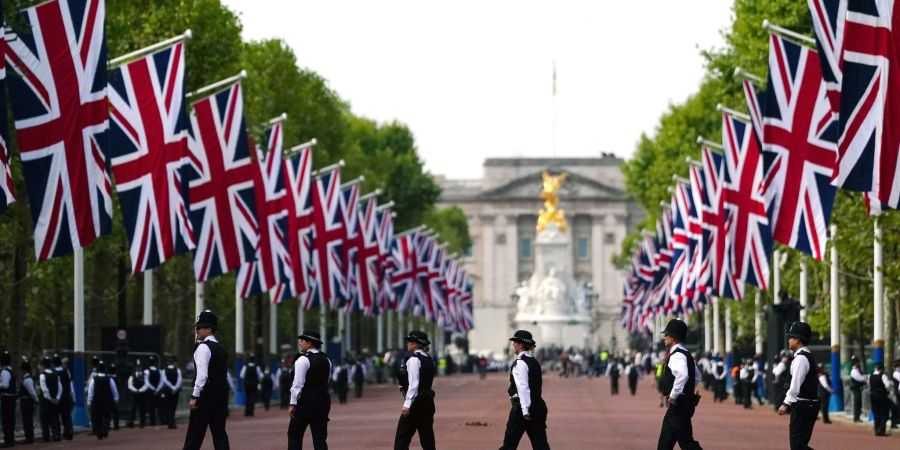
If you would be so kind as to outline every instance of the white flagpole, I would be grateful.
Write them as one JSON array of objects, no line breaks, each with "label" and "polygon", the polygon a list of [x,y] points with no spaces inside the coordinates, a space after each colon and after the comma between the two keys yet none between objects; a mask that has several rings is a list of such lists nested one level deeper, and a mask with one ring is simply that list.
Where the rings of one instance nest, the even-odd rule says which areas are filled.
[{"label": "white flagpole", "polygon": [[755,295],[754,316],[755,354],[760,356],[763,352],[763,335],[762,337],[763,319],[761,291],[757,290]]},{"label": "white flagpole", "polygon": [[297,318],[297,337],[304,332],[304,298],[306,294],[304,294],[298,297]]},{"label": "white flagpole", "polygon": [[712,313],[711,308],[708,306],[703,309],[704,319],[704,351],[708,353],[712,351],[713,346],[712,339]]},{"label": "white flagpole", "polygon": [[806,322],[808,302],[808,285],[807,264],[805,258],[801,256],[800,265],[800,305],[801,307],[799,315],[801,321]]},{"label": "white flagpole", "polygon": [[235,351],[236,355],[242,355],[244,351],[244,304],[243,300],[238,293],[235,293]]},{"label": "white flagpole", "polygon": [[396,312],[389,310],[385,312],[387,316],[386,319],[386,330],[385,337],[386,335],[385,343],[386,345],[385,350],[389,350],[395,347],[396,343],[391,343],[390,340],[392,339],[393,329],[393,317]]},{"label": "white flagpole", "polygon": [[376,348],[378,353],[381,354],[384,350],[384,315],[388,313],[388,311],[382,311],[377,317],[377,321],[376,325],[377,329],[377,339]]},{"label": "white flagpole", "polygon": [[781,261],[781,254],[780,250],[776,249],[773,253],[773,282],[774,304],[781,304],[781,276],[780,272],[781,266],[780,259]]},{"label": "white flagpole", "polygon": [[195,317],[199,317],[200,313],[205,310],[204,291],[204,282],[195,282]]},{"label": "white flagpole", "polygon": [[351,312],[347,312],[345,322],[347,347],[349,351],[352,346],[352,316]]},{"label": "white flagpole", "polygon": [[725,318],[724,322],[725,328],[725,344],[726,360],[730,363],[732,362],[733,354],[733,333],[731,321],[731,301],[727,301],[725,305]]},{"label": "white flagpole", "polygon": [[73,294],[74,312],[73,335],[74,367],[75,371],[73,377],[75,399],[73,413],[73,422],[80,426],[86,426],[88,422],[85,407],[85,381],[84,377],[85,369],[85,329],[84,306],[84,261],[83,248],[74,248],[74,262],[73,279],[74,290]]},{"label": "white flagpole", "polygon": [[143,314],[142,325],[152,325],[153,321],[153,269],[149,269],[143,272]]},{"label": "white flagpole", "polygon": [[165,48],[192,38],[192,31],[188,29],[182,34],[171,38],[152,45],[132,52],[113,59],[109,60],[108,64],[108,68],[113,68],[149,54],[161,49]]},{"label": "white flagpole", "polygon": [[[830,331],[831,349],[831,367],[840,367],[840,312],[839,289],[839,256],[834,240],[836,233],[836,225],[830,225],[831,254],[830,283],[830,311],[831,327]],[[844,406],[843,392],[840,371],[833,370],[831,376],[831,384],[833,388],[831,407],[835,410],[842,411]]]},{"label": "white flagpole", "polygon": [[326,336],[327,314],[327,310],[324,302],[320,298],[319,306],[320,318],[319,323],[320,333],[323,343],[322,348],[323,352],[327,352],[327,344],[329,340]]},{"label": "white flagpole", "polygon": [[278,308],[277,310],[278,305],[270,300],[269,311],[269,320],[270,324],[269,331],[269,353],[272,355],[276,355],[278,351],[277,339],[278,333],[278,320],[277,316]]},{"label": "white flagpole", "polygon": [[337,313],[337,333],[340,339],[341,347],[343,353],[346,354],[347,350],[348,350],[346,338],[345,323],[345,315],[344,311],[340,310]]},{"label": "white flagpole", "polygon": [[714,344],[714,352],[720,356],[724,356],[721,345],[721,338],[720,301],[720,297],[712,297],[713,309],[713,322]]},{"label": "white flagpole", "polygon": [[883,315],[884,311],[883,298],[883,264],[882,231],[877,217],[874,226],[874,241],[873,245],[874,255],[874,303],[873,307],[874,311],[874,321],[873,340],[874,346],[873,359],[875,363],[884,363],[884,328]]}]

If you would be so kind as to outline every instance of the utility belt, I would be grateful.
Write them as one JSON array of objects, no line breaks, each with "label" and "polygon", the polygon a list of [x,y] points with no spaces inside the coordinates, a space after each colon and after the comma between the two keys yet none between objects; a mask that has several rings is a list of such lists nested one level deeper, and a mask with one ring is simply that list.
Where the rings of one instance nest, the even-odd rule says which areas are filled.
[{"label": "utility belt", "polygon": [[798,396],[797,401],[800,402],[804,402],[817,403],[821,400],[817,399],[813,399],[799,398]]},{"label": "utility belt", "polygon": [[0,393],[0,397],[13,397],[13,398],[18,396],[18,394],[14,393]]},{"label": "utility belt", "polygon": [[[418,398],[434,399],[435,395],[434,391],[430,389],[420,389],[414,401],[420,399]],[[405,398],[408,391],[408,387],[401,386],[400,388],[402,396]]]}]

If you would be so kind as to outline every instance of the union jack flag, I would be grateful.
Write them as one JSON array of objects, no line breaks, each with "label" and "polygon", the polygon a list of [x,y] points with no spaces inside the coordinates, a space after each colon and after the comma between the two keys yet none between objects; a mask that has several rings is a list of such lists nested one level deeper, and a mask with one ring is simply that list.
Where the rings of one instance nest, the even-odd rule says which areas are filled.
[{"label": "union jack flag", "polygon": [[897,37],[893,33],[893,28],[900,15],[893,1],[848,2],[843,39],[841,93],[839,153],[837,169],[832,182],[843,189],[870,193],[882,204],[896,209],[900,200],[900,185],[898,157],[900,150],[900,134],[896,131],[900,126],[900,73]]},{"label": "union jack flag", "polygon": [[252,155],[244,124],[243,104],[240,84],[234,84],[213,95],[198,101],[192,105],[192,133],[189,139],[189,148],[193,171],[189,180],[190,216],[196,240],[194,266],[196,281],[202,282],[238,268],[241,264],[253,260],[259,239],[259,226],[256,218],[255,179],[259,177],[259,169]]},{"label": "union jack flag", "polygon": [[379,251],[378,263],[378,291],[376,297],[376,303],[380,311],[395,308],[396,301],[393,287],[391,266],[389,262],[391,253],[392,242],[394,239],[393,214],[391,205],[386,207],[383,206],[378,208],[376,213],[377,229],[376,228]]},{"label": "union jack flag", "polygon": [[[253,260],[240,265],[236,279],[236,294],[241,298],[262,294],[269,291],[271,301],[276,303],[282,300],[282,296],[288,294],[290,262],[287,239],[287,219],[288,215],[283,162],[283,124],[279,122],[267,128],[265,134],[267,145],[265,153],[256,148],[258,169],[255,180],[256,218],[260,225],[258,242]],[[280,289],[275,289],[278,284],[286,286]]]},{"label": "union jack flag", "polygon": [[474,308],[474,287],[467,271],[463,271],[460,282],[463,289],[460,295],[460,300],[462,319],[462,324],[463,332],[471,330],[475,328]]},{"label": "union jack flag", "polygon": [[450,319],[446,286],[445,267],[444,262],[446,258],[446,245],[434,243],[429,260],[429,267],[427,279],[430,296],[429,302],[434,306],[434,322],[441,326],[446,327]]},{"label": "union jack flag", "polygon": [[673,216],[672,248],[673,254],[669,272],[670,282],[668,294],[670,301],[674,303],[676,312],[689,311],[693,309],[693,305],[686,301],[690,263],[693,258],[691,242],[691,230],[692,198],[691,187],[684,183],[677,183],[672,199],[670,208]]},{"label": "union jack flag", "polygon": [[751,126],[727,114],[723,114],[723,130],[724,162],[722,190],[725,208],[728,212],[726,219],[726,257],[729,261],[720,268],[720,287],[738,301],[743,297],[743,286],[740,281],[752,284],[765,290],[769,272],[768,256],[771,252],[772,243],[766,207],[761,188],[763,177],[762,159],[755,133],[751,131]]},{"label": "union jack flag", "polygon": [[287,201],[289,214],[288,219],[288,249],[291,260],[291,282],[289,286],[292,297],[300,296],[305,309],[311,306],[312,297],[309,293],[313,284],[311,267],[312,259],[312,247],[313,207],[311,189],[312,146],[300,148],[297,155],[285,161],[284,168],[288,191]]},{"label": "union jack flag", "polygon": [[[5,84],[6,72],[6,41],[0,38],[0,213],[6,210],[7,207],[15,201],[12,176],[9,163],[8,134],[8,128],[6,104],[6,88]],[[3,6],[0,2],[0,25],[5,32],[5,23],[3,20]]]},{"label": "union jack flag", "polygon": [[312,234],[311,268],[315,281],[312,288],[313,302],[321,302],[336,309],[346,297],[346,275],[342,265],[345,233],[340,198],[340,170],[335,168],[317,176],[312,186],[313,221]]},{"label": "union jack flag", "polygon": [[103,0],[53,0],[24,10],[22,15],[30,30],[7,39],[6,58],[13,70],[9,83],[18,141],[32,213],[37,260],[42,260],[71,253],[74,249],[85,247],[98,237],[109,233],[111,226],[111,185],[103,152],[109,121],[107,90],[107,60],[105,36],[105,4]]},{"label": "union jack flag", "polygon": [[109,85],[111,118],[110,141],[106,153],[111,163],[121,204],[124,225],[128,238],[133,274],[157,267],[173,256],[195,248],[193,232],[187,209],[187,184],[184,180],[189,163],[188,138],[188,119],[184,107],[184,62],[183,43],[178,44],[122,66],[113,71]]},{"label": "union jack flag", "polygon": [[414,312],[425,317],[429,321],[434,320],[435,314],[435,307],[433,300],[429,276],[430,272],[430,266],[434,251],[437,246],[436,237],[429,235],[423,235],[419,238],[415,252],[415,269],[416,283],[414,308]]},{"label": "union jack flag", "polygon": [[[343,250],[342,266],[345,272],[347,300],[344,305],[347,311],[366,311],[366,306],[357,288],[356,278],[361,276],[356,263],[356,257],[362,246],[363,237],[359,220],[360,213],[359,209],[360,187],[358,183],[353,183],[341,187],[340,198],[345,232]],[[371,300],[368,308],[371,312]]]},{"label": "union jack flag", "polygon": [[379,275],[378,264],[380,251],[377,233],[376,213],[377,207],[377,196],[372,196],[365,200],[358,212],[359,218],[360,233],[362,240],[362,244],[355,256],[355,288],[363,310],[369,315],[373,313],[376,301],[377,291],[379,284]]},{"label": "union jack flag", "polygon": [[823,79],[826,87],[826,92],[833,113],[836,117],[840,109],[840,90],[842,78],[841,59],[844,42],[844,28],[847,11],[847,0],[808,0],[816,41]]},{"label": "union jack flag", "polygon": [[416,258],[415,251],[418,239],[418,231],[413,231],[396,237],[391,244],[391,250],[390,263],[392,276],[391,280],[396,304],[395,309],[399,312],[405,312],[411,309],[416,297]]},{"label": "union jack flag", "polygon": [[809,254],[819,260],[824,257],[828,223],[830,219],[836,189],[830,183],[836,164],[838,124],[827,97],[817,53],[774,34],[770,34],[768,87],[766,93],[766,107],[763,114],[764,134],[763,148],[768,163],[764,182],[765,198],[768,205],[773,237],[776,241]]}]

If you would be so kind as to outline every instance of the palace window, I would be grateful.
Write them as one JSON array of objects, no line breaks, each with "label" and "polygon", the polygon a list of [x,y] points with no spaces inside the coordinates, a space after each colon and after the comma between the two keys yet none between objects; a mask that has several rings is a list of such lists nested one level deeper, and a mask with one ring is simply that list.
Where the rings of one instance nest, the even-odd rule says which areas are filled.
[{"label": "palace window", "polygon": [[532,258],[532,240],[529,238],[520,238],[519,243],[519,258],[523,260],[528,260]]},{"label": "palace window", "polygon": [[580,260],[585,260],[589,259],[589,242],[588,238],[581,237],[577,239],[577,258]]}]

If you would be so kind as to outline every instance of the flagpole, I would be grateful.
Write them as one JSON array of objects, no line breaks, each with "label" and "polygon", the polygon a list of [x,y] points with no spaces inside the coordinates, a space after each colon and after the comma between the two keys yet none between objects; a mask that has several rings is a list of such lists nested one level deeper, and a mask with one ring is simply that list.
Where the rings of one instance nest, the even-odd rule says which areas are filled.
[{"label": "flagpole", "polygon": [[751,118],[748,114],[740,112],[736,110],[726,107],[722,104],[717,104],[716,108],[718,112],[729,115],[737,119],[747,123],[751,122]]},{"label": "flagpole", "polygon": [[697,144],[709,147],[712,149],[718,150],[720,154],[723,149],[724,151],[724,146],[720,143],[713,141],[707,139],[702,136],[698,136],[696,139]]},{"label": "flagpole", "polygon": [[393,317],[395,312],[389,309],[385,311],[386,316],[386,325],[385,340],[386,348],[383,350],[389,350],[395,347],[391,344],[390,339],[392,339],[393,326]]},{"label": "flagpole", "polygon": [[336,163],[322,168],[312,172],[311,175],[315,178],[321,177],[325,173],[345,166],[345,161],[342,159]]},{"label": "flagpole", "polygon": [[703,311],[704,317],[704,351],[707,353],[711,352],[713,348],[712,344],[712,313],[710,307],[705,307]]},{"label": "flagpole", "polygon": [[805,258],[801,256],[800,263],[800,295],[800,304],[801,308],[799,314],[800,320],[805,322],[807,317],[808,295],[808,285],[807,264]]},{"label": "flagpole", "polygon": [[874,224],[874,240],[873,244],[874,256],[874,269],[873,273],[874,277],[874,321],[873,340],[874,345],[873,360],[876,364],[884,362],[884,330],[883,315],[884,311],[883,298],[883,264],[882,231],[877,217]]},{"label": "flagpole", "polygon": [[348,347],[346,339],[345,328],[345,314],[342,307],[338,312],[337,317],[337,333],[340,338],[341,350],[343,354],[348,354]]},{"label": "flagpole", "polygon": [[783,37],[802,45],[816,47],[816,42],[814,38],[790,30],[771,23],[766,19],[764,19],[761,27],[765,30]]},{"label": "flagpole", "polygon": [[353,345],[352,336],[353,338],[352,325],[352,311],[347,311],[346,314],[346,323],[345,321],[346,331],[347,349],[350,350]]},{"label": "flagpole", "polygon": [[284,156],[286,158],[290,157],[302,150],[315,146],[317,144],[317,140],[314,138],[309,141],[295,146],[285,151]]},{"label": "flagpole", "polygon": [[830,225],[831,253],[830,284],[830,311],[831,327],[830,331],[831,349],[831,383],[832,389],[831,400],[829,406],[829,411],[844,411],[844,406],[843,388],[840,370],[833,369],[840,367],[840,309],[839,286],[839,257],[837,248],[834,241],[837,229],[836,225]]},{"label": "flagpole", "polygon": [[364,175],[360,175],[360,176],[352,180],[346,182],[340,185],[340,189],[345,189],[354,185],[356,185],[364,181],[365,179]]},{"label": "flagpole", "polygon": [[363,202],[371,198],[376,197],[382,194],[384,192],[379,188],[373,191],[363,195],[359,197],[358,201]]},{"label": "flagpole", "polygon": [[205,310],[204,299],[204,282],[195,282],[195,317],[199,317],[200,313]]},{"label": "flagpole", "polygon": [[376,347],[378,354],[382,354],[384,350],[384,324],[385,320],[384,316],[388,311],[383,311],[376,317],[377,337]]},{"label": "flagpole", "polygon": [[267,126],[271,126],[285,121],[287,120],[288,116],[286,112],[283,112],[283,113],[276,117],[269,120],[266,124]]},{"label": "flagpole", "polygon": [[762,304],[762,298],[760,290],[756,290],[754,302],[754,326],[755,348],[755,355],[762,355],[764,350],[763,347],[763,338],[762,331],[763,327]]},{"label": "flagpole", "polygon": [[152,325],[153,321],[153,269],[144,270],[143,279],[143,313],[142,324],[146,326],[148,325]]},{"label": "flagpole", "polygon": [[278,319],[277,315],[278,309],[277,310],[278,304],[273,302],[270,297],[269,308],[269,353],[273,356],[277,354],[278,350],[277,340],[278,332]]},{"label": "flagpole", "polygon": [[304,298],[303,298],[305,294],[301,294],[298,298],[297,317],[297,334],[298,336],[304,332]]},{"label": "flagpole", "polygon": [[84,261],[83,248],[74,248],[74,283],[74,297],[74,315],[73,332],[74,370],[73,377],[75,401],[72,415],[73,423],[80,426],[87,426],[88,420],[85,405],[85,381],[84,377],[85,369],[85,328],[84,305]]},{"label": "flagpole", "polygon": [[241,72],[236,75],[232,76],[211,84],[200,88],[195,91],[186,94],[185,97],[190,98],[196,97],[208,92],[213,92],[225,87],[230,86],[241,81],[243,79],[247,78],[247,70],[241,70]]},{"label": "flagpole", "polygon": [[326,336],[327,315],[327,310],[324,302],[320,297],[319,302],[319,310],[320,318],[319,322],[320,334],[322,338],[323,343],[322,348],[323,352],[327,352],[327,344],[329,340]]},{"label": "flagpole", "polygon": [[[731,301],[725,301],[725,316],[724,320],[725,330],[725,350],[726,354],[725,359],[726,370],[730,372],[733,362],[733,333],[731,319]],[[725,377],[730,382],[731,377]]]},{"label": "flagpole", "polygon": [[714,352],[722,358],[723,354],[721,343],[721,336],[720,301],[720,297],[712,296],[713,312],[713,323],[714,345]]},{"label": "flagpole", "polygon": [[134,51],[108,61],[108,68],[111,69],[130,61],[164,48],[168,47],[192,38],[193,36],[191,29],[187,29],[184,33],[141,49]]},{"label": "flagpole", "polygon": [[242,379],[240,377],[240,373],[243,366],[244,344],[244,303],[239,293],[235,292],[235,371],[237,382],[235,401],[236,405],[245,405]]},{"label": "flagpole", "polygon": [[773,252],[773,288],[774,298],[773,300],[775,305],[781,304],[781,276],[780,272],[781,266],[781,254],[780,250],[776,249]]}]

